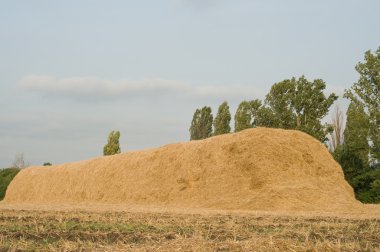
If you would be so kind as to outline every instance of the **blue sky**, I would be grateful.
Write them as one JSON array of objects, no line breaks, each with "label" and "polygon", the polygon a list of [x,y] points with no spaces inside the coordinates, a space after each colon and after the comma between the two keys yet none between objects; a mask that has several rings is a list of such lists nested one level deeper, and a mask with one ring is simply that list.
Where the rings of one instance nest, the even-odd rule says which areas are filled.
[{"label": "blue sky", "polygon": [[328,92],[335,92],[340,95],[358,79],[354,68],[366,50],[376,50],[380,45],[379,11],[380,2],[367,0],[362,1],[252,0],[213,0],[111,1],[0,1],[0,167],[9,167],[17,153],[23,152],[27,160],[36,166],[45,162],[59,163],[79,160],[101,155],[108,133],[112,130],[121,130],[121,151],[134,150],[158,146],[169,143],[189,140],[188,129],[194,109],[209,104],[215,112],[219,103],[228,100],[233,114],[239,102],[245,99],[263,98],[273,84],[287,78],[304,74],[308,79],[321,78],[327,82]]}]

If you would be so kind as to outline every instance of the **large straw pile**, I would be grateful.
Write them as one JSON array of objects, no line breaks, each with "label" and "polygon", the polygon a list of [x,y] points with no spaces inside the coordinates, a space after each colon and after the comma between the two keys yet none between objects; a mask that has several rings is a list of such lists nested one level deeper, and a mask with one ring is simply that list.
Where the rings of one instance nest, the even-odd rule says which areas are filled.
[{"label": "large straw pile", "polygon": [[305,133],[289,130],[257,128],[243,131],[239,133],[222,135],[204,140],[173,144],[154,149],[126,153],[84,161],[48,167],[34,167],[23,170],[17,175],[8,188],[5,201],[11,203],[112,203],[130,205],[146,205],[200,208],[252,210],[324,210],[343,211],[361,205],[355,200],[352,188],[345,181],[341,168],[331,156],[325,146]]}]

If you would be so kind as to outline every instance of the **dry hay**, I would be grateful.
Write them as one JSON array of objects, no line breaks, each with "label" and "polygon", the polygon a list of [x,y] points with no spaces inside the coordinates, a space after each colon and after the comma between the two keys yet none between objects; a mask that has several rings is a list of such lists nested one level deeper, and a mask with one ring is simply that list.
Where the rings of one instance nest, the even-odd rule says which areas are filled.
[{"label": "dry hay", "polygon": [[277,210],[320,211],[326,210],[338,212],[361,208],[361,204],[355,200],[353,190],[344,179],[342,169],[334,160],[325,146],[307,134],[298,131],[277,129],[257,128],[236,133],[218,136],[203,140],[172,144],[154,149],[124,153],[90,160],[47,167],[32,167],[21,171],[10,184],[5,199],[5,203],[104,203],[130,205],[135,204],[180,207],[237,210]]}]

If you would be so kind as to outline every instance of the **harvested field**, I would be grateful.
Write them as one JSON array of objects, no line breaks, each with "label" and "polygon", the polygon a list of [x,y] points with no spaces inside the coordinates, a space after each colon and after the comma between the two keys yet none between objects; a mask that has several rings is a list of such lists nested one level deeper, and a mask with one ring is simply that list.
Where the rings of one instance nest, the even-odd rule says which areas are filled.
[{"label": "harvested field", "polygon": [[327,211],[334,212],[363,211],[363,206],[355,200],[353,190],[344,179],[342,169],[334,160],[325,146],[307,134],[298,131],[277,129],[257,128],[236,133],[217,136],[204,140],[173,144],[154,149],[124,153],[90,160],[47,167],[33,167],[21,171],[10,184],[5,199],[5,203],[68,203],[72,204],[83,203],[89,204],[98,203],[108,203],[126,205],[145,205],[233,210],[288,211]]},{"label": "harvested field", "polygon": [[145,251],[175,251],[179,250],[190,251],[380,251],[380,219],[374,219],[305,216],[301,217],[293,216],[281,216],[261,214],[190,214],[166,213],[112,212],[50,211],[8,210],[3,209],[0,213],[0,250],[22,250],[77,251],[81,250],[122,251],[128,250]]}]

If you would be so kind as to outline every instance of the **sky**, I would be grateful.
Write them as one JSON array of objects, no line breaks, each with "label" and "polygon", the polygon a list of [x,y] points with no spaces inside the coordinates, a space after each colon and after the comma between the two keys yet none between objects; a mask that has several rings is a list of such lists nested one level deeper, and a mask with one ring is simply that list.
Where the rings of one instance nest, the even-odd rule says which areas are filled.
[{"label": "sky", "polygon": [[[26,160],[35,166],[47,162],[56,164],[87,159],[101,155],[109,133],[113,130],[121,131],[120,145],[122,152],[155,147],[189,139],[189,126],[195,109],[206,105],[211,106],[214,113],[223,101],[228,101],[233,115],[240,101],[255,98],[264,99],[273,84],[282,80],[303,75],[310,80],[321,78],[327,83],[326,94],[333,92],[341,96],[358,78],[355,67],[367,50],[376,50],[380,45],[379,11],[380,0],[322,0],[318,1],[306,0],[149,0],[131,1],[66,0],[62,1],[18,0],[6,1],[0,0],[0,167],[10,167],[17,153],[23,153]],[[341,99],[343,106],[347,102]]]}]

